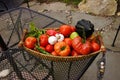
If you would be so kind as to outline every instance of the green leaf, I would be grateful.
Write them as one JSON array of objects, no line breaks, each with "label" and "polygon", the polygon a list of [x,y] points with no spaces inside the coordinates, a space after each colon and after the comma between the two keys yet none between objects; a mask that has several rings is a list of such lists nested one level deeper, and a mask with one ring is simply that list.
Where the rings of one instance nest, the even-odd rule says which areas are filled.
[{"label": "green leaf", "polygon": [[46,30],[44,29],[38,29],[33,22],[30,22],[29,26],[30,30],[27,35],[28,38],[28,36],[32,36],[38,38],[39,38],[40,35],[45,34]]},{"label": "green leaf", "polygon": [[50,55],[50,53],[44,50],[37,45],[36,44],[36,49],[40,52],[44,54],[46,54]]},{"label": "green leaf", "polygon": [[36,28],[34,23],[32,21],[29,25],[30,29],[30,31],[35,31]]}]

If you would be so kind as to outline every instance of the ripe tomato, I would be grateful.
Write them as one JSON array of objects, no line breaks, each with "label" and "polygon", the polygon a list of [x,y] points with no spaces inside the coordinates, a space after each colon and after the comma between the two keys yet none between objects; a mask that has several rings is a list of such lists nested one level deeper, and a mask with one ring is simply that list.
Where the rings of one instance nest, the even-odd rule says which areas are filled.
[{"label": "ripe tomato", "polygon": [[60,27],[60,33],[64,35],[65,36],[69,36],[72,32],[71,26],[69,25],[63,25],[61,26]]},{"label": "ripe tomato", "polygon": [[81,49],[78,51],[82,54],[85,55],[89,54],[92,50],[92,46],[90,42],[88,41],[86,41],[86,42],[82,44]]},{"label": "ripe tomato", "polygon": [[100,50],[100,46],[97,42],[93,42],[91,43],[92,45],[92,51],[94,52]]},{"label": "ripe tomato", "polygon": [[54,50],[54,46],[49,44],[48,44],[45,49],[47,52],[52,52]]},{"label": "ripe tomato", "polygon": [[92,46],[90,42],[88,41],[87,41],[84,43],[82,43],[82,39],[79,35],[78,37],[74,38],[72,42],[72,46],[74,49],[78,54],[82,54],[85,55],[90,53],[92,49]]},{"label": "ripe tomato", "polygon": [[40,46],[46,47],[44,46],[48,45],[48,36],[46,34],[42,34],[41,36],[40,34],[39,40]]},{"label": "ripe tomato", "polygon": [[74,50],[72,50],[71,55],[72,56],[78,56],[79,54]]},{"label": "ripe tomato", "polygon": [[36,42],[37,44],[37,39],[34,37],[30,36],[26,38],[24,44],[27,48],[34,49]]},{"label": "ripe tomato", "polygon": [[61,56],[68,56],[69,55],[71,51],[69,45],[62,41],[63,42],[58,42],[54,45],[54,49],[57,54]]},{"label": "ripe tomato", "polygon": [[65,38],[64,41],[66,43],[71,47],[72,45],[72,39],[70,38]]},{"label": "ripe tomato", "polygon": [[73,32],[77,31],[75,30],[77,29],[73,26],[71,26],[72,33]]},{"label": "ripe tomato", "polygon": [[51,54],[55,56],[59,56],[58,55],[54,50]]},{"label": "ripe tomato", "polygon": [[82,38],[79,36],[78,36],[74,38],[72,42],[72,46],[75,51],[79,54],[80,54],[79,50],[81,49],[82,42]]},{"label": "ripe tomato", "polygon": [[57,33],[55,30],[52,29],[50,29],[46,31],[47,34],[51,36],[55,36],[56,32]]}]

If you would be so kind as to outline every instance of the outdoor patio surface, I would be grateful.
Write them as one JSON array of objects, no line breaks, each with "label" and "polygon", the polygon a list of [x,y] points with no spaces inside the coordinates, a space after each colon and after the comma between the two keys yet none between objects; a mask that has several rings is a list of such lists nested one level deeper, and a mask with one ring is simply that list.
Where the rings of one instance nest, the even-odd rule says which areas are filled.
[{"label": "outdoor patio surface", "polygon": [[[119,62],[120,60],[120,32],[118,35],[115,43],[115,47],[113,47],[111,46],[117,30],[120,23],[120,17],[118,16],[112,16],[108,17],[102,16],[96,16],[91,14],[87,14],[82,12],[77,9],[70,6],[69,5],[67,6],[63,3],[57,3],[45,4],[41,4],[34,2],[30,2],[30,9],[34,10],[49,16],[59,20],[65,23],[69,23],[74,26],[77,22],[78,21],[82,19],[90,20],[94,25],[96,30],[100,30],[102,31],[103,41],[106,48],[106,60],[105,73],[103,79],[104,80],[119,80],[120,78],[120,70],[119,72],[120,66]],[[81,79],[82,80],[97,80],[97,70],[98,72],[97,61],[101,58],[102,54],[98,55],[94,62],[92,64],[85,73]],[[7,62],[6,60],[1,63],[0,64],[0,70],[8,68],[11,68],[10,66]],[[12,80],[14,79],[12,78],[16,76],[15,75],[13,71],[12,73],[12,69],[11,70],[11,74],[4,78],[0,79],[1,80]],[[28,64],[23,61],[25,60],[23,59],[22,59],[21,55],[17,55],[16,53],[17,57],[16,58],[17,60],[24,60],[22,61],[21,62]],[[27,65],[35,63],[34,59]],[[23,74],[28,74],[22,69],[21,69]],[[23,4],[22,7],[25,7],[26,5],[27,4]],[[34,74],[36,74],[36,75],[40,74],[39,72]],[[16,78],[15,77],[14,80],[19,80]],[[31,66],[29,66],[29,69],[31,69]],[[40,67],[36,68],[39,69],[40,69]],[[34,79],[30,79],[28,80],[32,80]],[[0,25],[2,25],[1,23]],[[35,71],[37,71],[36,69]]]},{"label": "outdoor patio surface", "polygon": [[[39,3],[30,2],[32,3],[30,3],[31,7],[30,8],[34,10],[42,13],[52,17],[66,23],[68,23],[68,18],[65,16],[69,16],[69,14],[71,18],[72,16],[72,23],[70,24],[74,25],[76,24],[78,20],[84,19],[89,20],[94,24],[96,30],[97,29],[101,29],[103,30],[102,37],[103,35],[103,39],[106,49],[107,47],[106,56],[106,70],[104,75],[103,80],[119,80],[120,78],[120,73],[119,71],[120,65],[118,61],[120,61],[120,32],[118,35],[117,39],[115,43],[115,47],[111,47],[113,40],[115,36],[117,30],[120,23],[120,17],[118,16],[105,17],[103,16],[98,16],[87,14],[84,13],[70,6],[66,6],[66,5],[62,3],[62,4],[58,2],[59,3],[43,4],[39,5]],[[97,61],[101,58],[101,55],[99,55],[89,68],[83,76],[81,80],[98,80],[96,79],[97,77],[97,64],[96,66]],[[71,16],[70,14],[71,11]]]}]

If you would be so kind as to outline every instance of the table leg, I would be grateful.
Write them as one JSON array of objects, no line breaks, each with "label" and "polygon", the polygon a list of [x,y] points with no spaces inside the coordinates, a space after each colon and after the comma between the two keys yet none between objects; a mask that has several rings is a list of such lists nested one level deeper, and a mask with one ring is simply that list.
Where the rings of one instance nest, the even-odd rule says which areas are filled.
[{"label": "table leg", "polygon": [[6,52],[5,54],[9,62],[13,69],[16,73],[17,77],[21,80],[25,80],[22,75],[17,66],[17,65],[14,60],[11,54]]},{"label": "table leg", "polygon": [[114,44],[116,40],[118,33],[120,29],[120,24],[119,26],[116,33],[115,37],[112,44],[112,47],[114,47]]},{"label": "table leg", "polygon": [[20,80],[24,80],[24,78],[23,78],[21,73],[18,68],[17,65],[14,60],[10,52],[9,51],[9,50],[4,41],[1,35],[0,36],[0,47],[3,52],[2,54],[4,54],[4,55],[9,62],[11,66],[12,66],[14,71],[16,72],[17,76]]}]

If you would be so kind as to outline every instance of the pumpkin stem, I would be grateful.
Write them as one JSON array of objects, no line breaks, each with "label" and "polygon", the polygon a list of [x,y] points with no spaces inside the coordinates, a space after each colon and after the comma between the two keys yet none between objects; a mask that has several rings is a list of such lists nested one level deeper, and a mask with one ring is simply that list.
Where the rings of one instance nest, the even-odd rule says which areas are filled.
[{"label": "pumpkin stem", "polygon": [[83,35],[82,34],[83,37],[82,42],[85,43],[86,41],[86,36],[85,29],[82,25],[82,29]]}]

